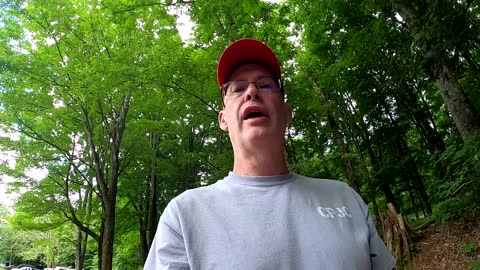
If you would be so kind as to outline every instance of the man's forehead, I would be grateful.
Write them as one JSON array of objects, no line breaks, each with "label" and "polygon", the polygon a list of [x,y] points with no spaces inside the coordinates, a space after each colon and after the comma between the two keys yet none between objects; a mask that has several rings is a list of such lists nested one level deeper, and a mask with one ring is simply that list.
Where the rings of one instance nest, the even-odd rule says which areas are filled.
[{"label": "man's forehead", "polygon": [[240,65],[234,69],[229,78],[231,80],[248,79],[244,77],[250,76],[254,76],[258,78],[254,78],[257,79],[263,77],[269,77],[273,76],[273,73],[263,66],[258,64],[252,63],[246,63],[248,64],[244,64]]}]

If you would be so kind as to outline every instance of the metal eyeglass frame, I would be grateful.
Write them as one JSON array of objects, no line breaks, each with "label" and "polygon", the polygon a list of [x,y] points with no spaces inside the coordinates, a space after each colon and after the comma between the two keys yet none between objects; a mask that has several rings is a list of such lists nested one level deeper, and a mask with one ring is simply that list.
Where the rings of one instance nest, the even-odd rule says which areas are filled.
[{"label": "metal eyeglass frame", "polygon": [[[271,77],[264,77],[259,79],[255,81],[248,82],[248,86],[247,87],[253,82],[256,88],[259,92],[264,92],[260,90],[259,90],[256,83],[257,83],[258,80],[265,78],[273,78],[277,84],[284,98],[285,94],[284,89],[284,82],[283,80],[273,76],[269,76]],[[225,107],[224,97],[226,96],[226,92],[229,86],[226,85],[229,84],[233,81],[229,81],[225,83],[220,87],[221,101],[222,99],[222,105]],[[243,80],[241,81],[245,81],[247,80]]]}]

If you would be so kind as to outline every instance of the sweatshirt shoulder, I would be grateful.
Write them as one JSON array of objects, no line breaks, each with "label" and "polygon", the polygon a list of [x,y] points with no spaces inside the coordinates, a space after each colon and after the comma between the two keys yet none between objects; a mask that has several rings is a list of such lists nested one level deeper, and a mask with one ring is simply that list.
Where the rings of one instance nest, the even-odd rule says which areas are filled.
[{"label": "sweatshirt shoulder", "polygon": [[[186,214],[198,212],[194,210],[203,209],[207,203],[211,202],[214,195],[216,189],[216,184],[211,184],[213,185],[199,187],[185,191],[171,200],[170,201],[165,208],[160,221],[171,224],[172,220],[177,222]],[[178,228],[181,224],[176,224]]]},{"label": "sweatshirt shoulder", "polygon": [[197,201],[204,201],[211,197],[216,193],[218,193],[219,189],[219,184],[218,182],[207,186],[203,186],[187,190],[183,192],[172,200],[174,203],[182,205],[191,203]]},{"label": "sweatshirt shoulder", "polygon": [[350,191],[351,187],[346,183],[341,181],[329,179],[324,179],[308,177],[296,174],[295,175],[296,179],[296,183],[300,185],[306,186],[310,188],[319,189],[327,191]]}]

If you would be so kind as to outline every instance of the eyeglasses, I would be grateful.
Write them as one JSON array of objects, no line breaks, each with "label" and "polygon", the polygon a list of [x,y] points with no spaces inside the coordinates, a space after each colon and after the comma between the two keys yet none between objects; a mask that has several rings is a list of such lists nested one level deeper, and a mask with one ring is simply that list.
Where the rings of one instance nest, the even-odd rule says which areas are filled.
[{"label": "eyeglasses", "polygon": [[224,96],[230,96],[237,97],[243,95],[248,88],[251,83],[253,83],[258,91],[263,92],[283,92],[282,81],[274,77],[264,77],[254,81],[240,80],[230,81],[226,83],[221,87],[222,100]]}]

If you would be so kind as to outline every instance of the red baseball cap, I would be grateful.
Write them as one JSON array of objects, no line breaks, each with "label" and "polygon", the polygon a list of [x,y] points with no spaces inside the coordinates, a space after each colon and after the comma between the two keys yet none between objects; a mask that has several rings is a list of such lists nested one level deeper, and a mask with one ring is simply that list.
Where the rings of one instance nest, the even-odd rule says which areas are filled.
[{"label": "red baseball cap", "polygon": [[230,44],[223,52],[217,66],[217,80],[220,87],[227,82],[228,78],[234,70],[236,68],[241,64],[254,63],[260,64],[269,70],[273,75],[279,79],[281,79],[281,71],[279,62],[273,51],[265,44],[255,39],[249,38],[243,38],[245,39],[240,39]]}]

